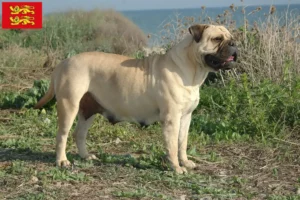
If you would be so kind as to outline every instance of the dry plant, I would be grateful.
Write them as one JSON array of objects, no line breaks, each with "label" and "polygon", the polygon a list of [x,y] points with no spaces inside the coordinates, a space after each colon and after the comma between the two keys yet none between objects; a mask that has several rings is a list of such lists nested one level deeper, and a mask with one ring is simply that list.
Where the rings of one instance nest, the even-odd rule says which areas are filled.
[{"label": "dry plant", "polygon": [[42,30],[0,30],[0,89],[10,89],[11,85],[17,85],[22,88],[32,84],[32,80],[45,78],[43,77],[51,72],[58,62],[79,53],[89,51],[101,51],[128,55],[132,55],[146,46],[147,36],[132,22],[125,17],[121,13],[111,10],[94,10],[90,11],[72,10],[67,12],[51,14],[45,17],[44,26]]},{"label": "dry plant", "polygon": [[41,68],[46,58],[46,54],[41,51],[35,50],[37,49],[19,47],[21,46],[15,44],[8,47],[4,49],[0,49],[0,70],[2,77],[0,77],[0,90],[5,90],[14,89],[21,90],[32,86],[32,80],[41,78],[46,75],[47,75],[47,71]]},{"label": "dry plant", "polygon": [[[294,11],[287,10],[285,16],[276,16],[276,7],[272,5],[268,14],[258,22],[254,22],[253,24],[249,24],[247,17],[261,11],[262,7],[258,7],[254,10],[248,13],[246,13],[245,7],[237,8],[232,4],[224,13],[217,15],[214,20],[202,12],[198,18],[192,17],[181,17],[178,13],[175,17],[175,20],[165,23],[161,32],[161,39],[167,49],[182,40],[188,32],[187,31],[189,26],[195,23],[217,24],[226,26],[233,34],[238,41],[238,44],[240,53],[238,67],[228,73],[235,76],[238,76],[245,71],[250,77],[252,81],[260,81],[266,78],[278,82],[292,78],[292,75],[299,75],[300,71],[298,66],[300,51],[300,23],[299,25],[300,16],[293,12]],[[242,12],[244,18],[244,22],[241,27],[237,27],[233,17],[236,12]]]},{"label": "dry plant", "polygon": [[300,16],[288,11],[285,16],[277,17],[279,16],[274,15],[275,7],[271,6],[269,15],[263,20],[258,23],[254,23],[251,28],[238,30],[234,32],[235,35],[240,42],[240,62],[238,71],[246,71],[254,81],[267,78],[278,82],[292,78],[292,75],[299,75],[300,71],[298,67],[300,51],[300,45],[299,41],[300,31],[300,23],[299,25]]},{"label": "dry plant", "polygon": [[147,37],[133,22],[126,18],[120,13],[113,10],[108,10],[103,12],[103,20],[101,24],[96,28],[95,33],[95,38],[96,44],[108,43],[110,44],[111,52],[121,54],[132,54],[146,46],[147,41]]}]

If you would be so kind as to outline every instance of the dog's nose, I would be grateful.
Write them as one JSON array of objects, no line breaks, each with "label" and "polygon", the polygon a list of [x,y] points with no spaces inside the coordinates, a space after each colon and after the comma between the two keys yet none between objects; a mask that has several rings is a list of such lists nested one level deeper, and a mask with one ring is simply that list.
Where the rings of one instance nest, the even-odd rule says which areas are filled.
[{"label": "dog's nose", "polygon": [[231,46],[235,46],[235,41],[231,40],[232,41],[229,41],[228,45]]}]

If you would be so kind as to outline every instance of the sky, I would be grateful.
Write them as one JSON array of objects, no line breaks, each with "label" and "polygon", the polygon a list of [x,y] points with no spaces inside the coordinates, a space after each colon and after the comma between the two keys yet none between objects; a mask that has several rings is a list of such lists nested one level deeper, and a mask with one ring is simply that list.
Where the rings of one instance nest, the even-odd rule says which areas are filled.
[{"label": "sky", "polygon": [[[185,8],[198,8],[202,6],[211,7],[215,7],[228,6],[233,3],[236,5],[242,5],[241,0],[42,0],[43,3],[43,11],[44,13],[64,11],[71,9],[79,9],[90,10],[96,8],[104,9],[108,8],[112,8],[118,10],[134,10],[157,9],[162,9]],[[300,4],[300,0],[244,0],[244,5],[256,5],[285,4]],[[10,2],[26,2],[34,0],[4,0]],[[40,0],[36,0],[35,1],[42,1]]]}]

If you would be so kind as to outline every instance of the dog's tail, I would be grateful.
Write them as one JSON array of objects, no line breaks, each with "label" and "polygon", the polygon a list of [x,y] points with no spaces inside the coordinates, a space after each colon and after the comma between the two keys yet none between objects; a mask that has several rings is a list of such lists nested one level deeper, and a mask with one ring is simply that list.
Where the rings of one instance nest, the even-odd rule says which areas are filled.
[{"label": "dog's tail", "polygon": [[53,98],[55,94],[54,89],[54,81],[51,79],[50,85],[48,91],[46,93],[38,102],[34,107],[34,109],[38,109],[42,107]]}]

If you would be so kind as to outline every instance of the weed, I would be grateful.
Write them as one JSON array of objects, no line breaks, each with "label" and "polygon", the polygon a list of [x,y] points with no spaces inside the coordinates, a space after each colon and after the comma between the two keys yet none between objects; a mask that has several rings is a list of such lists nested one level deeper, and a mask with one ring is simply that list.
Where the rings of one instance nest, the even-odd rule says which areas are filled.
[{"label": "weed", "polygon": [[170,199],[172,198],[165,196],[167,195],[156,193],[151,193],[141,188],[134,191],[117,191],[113,192],[114,196],[118,197],[133,198],[141,198],[145,197],[149,198],[164,199]]},{"label": "weed", "polygon": [[41,200],[46,199],[46,195],[44,193],[40,192],[38,193],[31,193],[23,195],[22,195],[17,199],[22,200]]},{"label": "weed", "polygon": [[214,141],[231,140],[248,140],[250,137],[264,140],[270,137],[274,137],[298,126],[299,118],[300,117],[298,112],[299,108],[298,94],[292,91],[298,90],[299,85],[298,80],[292,81],[290,85],[280,84],[281,85],[274,84],[270,81],[266,80],[260,84],[251,84],[247,76],[242,76],[244,77],[240,82],[232,78],[226,88],[218,83],[211,84],[203,87],[200,91],[201,100],[199,105],[193,116],[193,120],[191,124],[191,132],[199,134],[203,132],[212,136]]},{"label": "weed", "polygon": [[[29,89],[24,93],[20,93],[6,92],[0,95],[0,108],[4,109],[11,108],[19,108],[17,109],[24,108],[30,108],[34,106],[41,97],[45,94],[48,89],[49,85],[49,82],[44,80],[35,80],[33,84],[33,87]],[[55,100],[53,100],[44,108],[48,108],[54,105]]]},{"label": "weed", "polygon": [[284,196],[274,195],[270,195],[272,196],[268,197],[268,200],[299,200],[300,198],[298,195],[288,196]]},{"label": "weed", "polygon": [[87,176],[84,172],[71,171],[67,169],[52,168],[44,172],[41,172],[37,175],[40,176],[45,176],[49,179],[51,180],[62,181],[87,181],[91,180],[91,177]]}]

